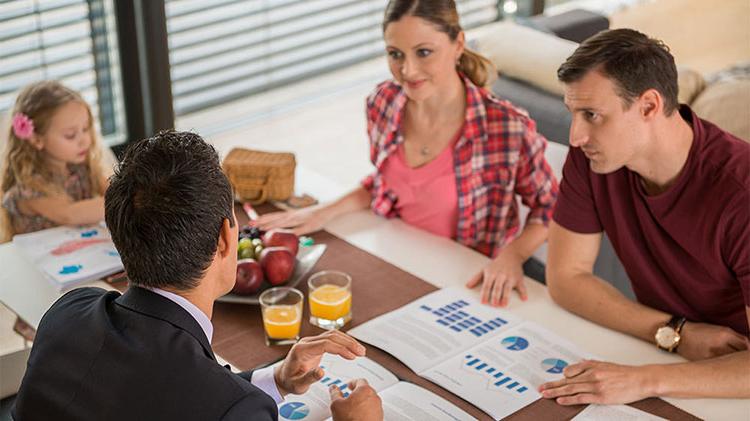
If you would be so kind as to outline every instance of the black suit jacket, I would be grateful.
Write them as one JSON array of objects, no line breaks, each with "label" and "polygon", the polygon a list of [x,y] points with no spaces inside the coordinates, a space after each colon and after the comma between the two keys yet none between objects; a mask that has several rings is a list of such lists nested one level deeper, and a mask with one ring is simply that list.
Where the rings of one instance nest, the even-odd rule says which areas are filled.
[{"label": "black suit jacket", "polygon": [[17,421],[41,420],[277,420],[277,406],[270,396],[250,383],[250,372],[234,374],[217,362],[203,330],[188,312],[172,301],[145,289],[132,286],[124,295],[95,288],[84,288],[71,291],[59,299],[46,313],[39,326],[24,378],[13,409],[13,416]]}]

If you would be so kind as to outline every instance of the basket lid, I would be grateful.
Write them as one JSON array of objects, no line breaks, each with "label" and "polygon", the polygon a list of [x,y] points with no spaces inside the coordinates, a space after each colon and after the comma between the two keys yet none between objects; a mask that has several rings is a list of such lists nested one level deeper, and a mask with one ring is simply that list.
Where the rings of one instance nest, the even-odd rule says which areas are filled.
[{"label": "basket lid", "polygon": [[233,148],[225,158],[223,163],[225,166],[244,165],[262,165],[266,167],[271,166],[287,166],[295,164],[295,157],[293,153],[285,152],[271,152],[259,151],[241,148]]}]

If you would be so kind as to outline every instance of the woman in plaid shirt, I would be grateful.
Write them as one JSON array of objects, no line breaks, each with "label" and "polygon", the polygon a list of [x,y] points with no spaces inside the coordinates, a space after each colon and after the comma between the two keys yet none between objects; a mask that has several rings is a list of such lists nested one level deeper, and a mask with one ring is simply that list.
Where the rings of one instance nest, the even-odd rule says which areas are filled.
[{"label": "woman in plaid shirt", "polygon": [[[367,120],[371,159],[376,169],[358,188],[335,202],[295,211],[265,215],[257,222],[262,229],[290,227],[300,234],[320,230],[325,223],[342,214],[369,207],[378,215],[401,218],[411,224],[461,243],[493,258],[490,264],[469,280],[468,288],[482,284],[482,301],[494,305],[506,306],[512,290],[516,288],[522,300],[526,299],[522,265],[546,239],[548,226],[558,192],[557,182],[544,157],[546,143],[525,111],[495,97],[484,88],[495,69],[488,60],[466,48],[454,0],[392,0],[387,4],[383,27],[389,66],[394,79],[380,84],[367,99]],[[525,226],[521,230],[517,194],[530,209]]]}]

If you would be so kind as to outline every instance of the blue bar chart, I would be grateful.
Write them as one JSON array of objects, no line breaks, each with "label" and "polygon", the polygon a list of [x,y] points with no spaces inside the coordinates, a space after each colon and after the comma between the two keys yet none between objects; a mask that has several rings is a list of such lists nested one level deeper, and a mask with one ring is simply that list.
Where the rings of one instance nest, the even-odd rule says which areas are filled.
[{"label": "blue bar chart", "polygon": [[497,367],[494,367],[490,364],[481,360],[481,359],[470,354],[466,354],[464,360],[465,368],[481,373],[487,377],[488,381],[487,385],[488,389],[502,389],[522,394],[528,390],[528,387],[522,385],[520,381],[505,373]]},{"label": "blue bar chart", "polygon": [[471,305],[463,300],[457,300],[441,306],[433,308],[427,305],[421,305],[420,309],[433,315],[436,316],[435,323],[453,331],[459,333],[464,332],[468,332],[477,337],[481,337],[509,323],[501,317],[495,317],[490,319],[484,320],[471,314],[465,307]]},{"label": "blue bar chart", "polygon": [[[348,386],[348,382],[340,378],[325,376],[319,382],[328,387],[335,385],[340,389],[344,398],[349,396]],[[320,367],[325,370],[325,367],[321,365]]]}]

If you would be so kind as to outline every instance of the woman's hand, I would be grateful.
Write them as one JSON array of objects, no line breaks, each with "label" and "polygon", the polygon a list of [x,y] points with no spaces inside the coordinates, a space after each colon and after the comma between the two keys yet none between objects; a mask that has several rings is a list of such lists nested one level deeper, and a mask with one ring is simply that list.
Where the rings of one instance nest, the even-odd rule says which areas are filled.
[{"label": "woman's hand", "polygon": [[337,217],[347,213],[367,208],[371,200],[370,193],[362,187],[358,187],[334,202],[290,211],[278,212],[262,215],[255,221],[251,221],[251,224],[265,231],[278,228],[291,228],[296,235],[302,235],[321,230],[330,221]]},{"label": "woman's hand", "polygon": [[481,271],[473,277],[466,283],[466,287],[473,288],[482,283],[481,301],[485,304],[504,307],[509,303],[511,291],[515,289],[518,293],[522,301],[527,301],[527,293],[524,281],[523,269],[524,257],[518,253],[513,249],[512,245],[508,245]]},{"label": "woman's hand", "polygon": [[262,215],[255,221],[251,221],[251,225],[255,226],[262,230],[267,231],[272,229],[283,228],[292,229],[296,235],[305,235],[322,229],[323,227],[331,218],[328,213],[326,207],[322,206],[313,206],[309,207],[290,211],[275,212]]}]

